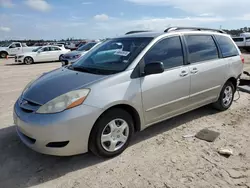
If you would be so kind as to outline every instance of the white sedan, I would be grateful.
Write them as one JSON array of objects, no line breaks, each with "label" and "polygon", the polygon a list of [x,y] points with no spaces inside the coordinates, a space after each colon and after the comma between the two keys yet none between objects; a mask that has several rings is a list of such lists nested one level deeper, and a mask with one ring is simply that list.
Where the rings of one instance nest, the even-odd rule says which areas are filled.
[{"label": "white sedan", "polygon": [[35,62],[44,62],[55,61],[59,61],[62,55],[70,51],[71,50],[66,49],[62,47],[54,46],[43,46],[35,49],[31,52],[23,53],[24,54],[19,54],[16,56],[15,57],[15,62],[20,63],[31,64]]}]

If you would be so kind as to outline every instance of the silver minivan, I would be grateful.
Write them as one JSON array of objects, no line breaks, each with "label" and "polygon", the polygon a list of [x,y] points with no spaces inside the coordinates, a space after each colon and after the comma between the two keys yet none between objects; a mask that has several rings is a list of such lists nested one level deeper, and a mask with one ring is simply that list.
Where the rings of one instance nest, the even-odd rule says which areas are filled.
[{"label": "silver minivan", "polygon": [[230,36],[219,30],[199,28],[176,28],[168,29],[161,33],[149,32],[137,32],[105,41],[72,65],[65,66],[42,75],[27,85],[15,104],[14,109],[14,119],[19,137],[27,146],[36,151],[47,154],[64,156],[84,153],[90,151],[99,156],[106,157],[113,157],[123,152],[128,145],[134,133],[142,130],[154,124],[205,105],[211,104],[219,110],[226,110],[231,106],[237,86],[237,81],[242,73],[244,60],[238,48],[233,41]]}]

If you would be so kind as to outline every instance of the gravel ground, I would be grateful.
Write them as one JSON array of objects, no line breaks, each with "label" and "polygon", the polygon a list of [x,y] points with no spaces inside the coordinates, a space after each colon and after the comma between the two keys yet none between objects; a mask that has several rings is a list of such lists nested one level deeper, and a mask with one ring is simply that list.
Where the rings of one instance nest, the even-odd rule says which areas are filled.
[{"label": "gravel ground", "polygon": [[[189,187],[202,188],[208,188],[212,187],[217,188],[232,188],[237,187],[246,188],[250,188],[250,123],[249,119],[250,107],[250,98],[248,94],[244,93],[240,93],[240,99],[234,103],[230,110],[220,113],[209,107],[204,107],[153,126],[137,134],[134,138],[129,148],[122,154],[115,158],[107,160],[101,159],[90,154],[79,155],[72,157],[56,157],[43,155],[35,152],[29,149],[21,143],[15,132],[15,127],[13,126],[12,113],[13,104],[26,84],[33,78],[43,72],[60,67],[60,63],[48,63],[29,65],[11,65],[13,59],[8,60],[0,60],[0,139],[0,188],[48,187],[95,188],[103,187],[120,188],[144,188],[148,187],[159,188],[185,188]],[[210,143],[193,138],[183,138],[183,135],[195,134],[203,128],[208,128],[220,132],[220,136],[212,143]],[[233,155],[228,158],[219,155],[217,152],[222,147],[233,149]],[[245,69],[250,71],[250,55],[245,55],[246,60]],[[234,97],[238,99],[238,94]]]}]

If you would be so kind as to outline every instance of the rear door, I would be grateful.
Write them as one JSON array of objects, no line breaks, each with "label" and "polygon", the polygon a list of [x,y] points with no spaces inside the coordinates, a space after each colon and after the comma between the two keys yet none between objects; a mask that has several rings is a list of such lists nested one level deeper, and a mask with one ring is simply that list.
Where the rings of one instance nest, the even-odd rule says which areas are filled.
[{"label": "rear door", "polygon": [[188,61],[190,64],[191,86],[190,89],[190,100],[192,108],[198,107],[212,102],[217,98],[220,92],[221,88],[225,82],[226,77],[227,63],[224,59],[220,58],[219,50],[212,35],[196,35],[190,34],[192,35],[185,35],[186,42],[188,51]]},{"label": "rear door", "polygon": [[142,98],[144,111],[145,121],[147,126],[175,115],[186,111],[186,107],[188,106],[188,102],[190,86],[190,82],[189,67],[186,65],[184,65],[184,55],[181,41],[179,36],[175,36],[173,37],[165,38],[155,44],[145,55],[141,62],[143,65],[154,62],[158,61],[163,62],[165,69],[163,73],[159,74],[149,75],[141,78],[141,82]]},{"label": "rear door", "polygon": [[59,56],[60,56],[62,52],[60,51],[62,51],[59,47],[53,46],[50,47],[49,61],[58,61],[59,60]]}]

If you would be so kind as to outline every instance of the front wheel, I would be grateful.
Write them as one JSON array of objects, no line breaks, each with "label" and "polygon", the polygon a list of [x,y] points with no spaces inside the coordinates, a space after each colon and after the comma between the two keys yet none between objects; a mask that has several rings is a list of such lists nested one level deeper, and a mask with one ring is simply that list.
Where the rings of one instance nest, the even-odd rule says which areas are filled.
[{"label": "front wheel", "polygon": [[9,53],[4,52],[0,52],[0,57],[3,58],[7,58],[8,54]]},{"label": "front wheel", "polygon": [[25,57],[24,62],[25,64],[29,65],[33,63],[34,63],[34,61],[32,57]]},{"label": "front wheel", "polygon": [[233,82],[228,81],[223,87],[220,94],[219,98],[213,105],[215,108],[221,111],[224,111],[228,109],[232,104],[234,97],[235,92],[235,88],[233,84],[231,83]]},{"label": "front wheel", "polygon": [[103,157],[113,157],[120,154],[121,153],[126,149],[129,144],[129,143],[134,132],[134,127],[133,120],[130,114],[127,112],[121,109],[112,109],[103,114],[99,119],[94,126],[92,131],[91,132],[90,137],[89,148],[95,155]]},{"label": "front wheel", "polygon": [[59,61],[62,61],[63,54],[62,53],[59,57]]}]

